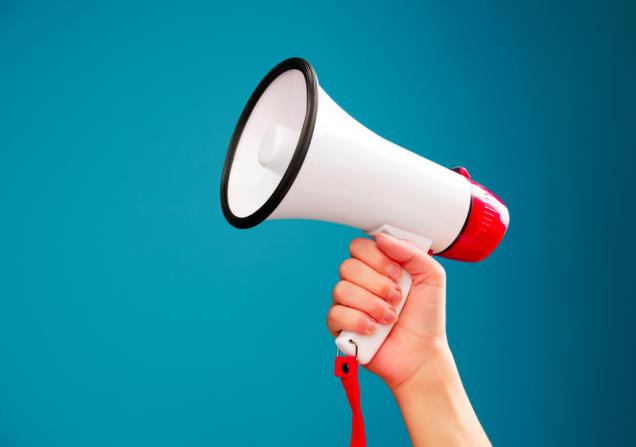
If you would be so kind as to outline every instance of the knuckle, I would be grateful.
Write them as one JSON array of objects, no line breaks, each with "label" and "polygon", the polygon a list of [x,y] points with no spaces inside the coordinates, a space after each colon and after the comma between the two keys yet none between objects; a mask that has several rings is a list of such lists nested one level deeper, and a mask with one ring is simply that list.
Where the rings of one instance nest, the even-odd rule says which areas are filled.
[{"label": "knuckle", "polygon": [[348,286],[346,281],[340,281],[334,286],[333,293],[333,298],[336,300],[341,300],[346,294],[347,289],[348,291]]},{"label": "knuckle", "polygon": [[368,326],[368,319],[362,315],[360,315],[356,317],[355,322],[355,327],[354,331],[360,333],[364,333],[366,330]]},{"label": "knuckle", "polygon": [[435,280],[441,284],[444,284],[446,280],[446,272],[442,265],[437,262],[436,262],[433,269],[432,270],[432,275],[434,279]]},{"label": "knuckle", "polygon": [[391,267],[396,264],[393,263],[387,259],[383,258],[379,263],[379,267],[381,268],[382,272],[388,272]]},{"label": "knuckle", "polygon": [[382,284],[380,288],[381,293],[383,297],[388,298],[391,292],[395,287],[395,285],[391,280],[387,280],[382,283]]},{"label": "knuckle", "polygon": [[334,323],[337,321],[338,317],[338,307],[339,306],[335,305],[331,307],[327,313],[327,321],[329,324]]},{"label": "knuckle", "polygon": [[349,245],[349,250],[351,254],[360,250],[364,244],[364,239],[360,238],[356,238],[351,241]]},{"label": "knuckle", "polygon": [[385,311],[385,306],[380,303],[376,303],[371,306],[371,308],[370,313],[374,316],[380,316],[384,315]]},{"label": "knuckle", "polygon": [[354,268],[356,263],[354,259],[350,258],[349,258],[342,262],[340,266],[339,271],[341,277],[344,277],[351,273]]}]

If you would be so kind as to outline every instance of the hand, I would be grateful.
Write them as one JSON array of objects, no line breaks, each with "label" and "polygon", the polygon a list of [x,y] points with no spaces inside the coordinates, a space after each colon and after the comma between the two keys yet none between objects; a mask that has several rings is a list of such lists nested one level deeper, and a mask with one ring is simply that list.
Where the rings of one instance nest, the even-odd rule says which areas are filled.
[{"label": "hand", "polygon": [[333,293],[333,304],[328,314],[327,324],[332,335],[337,336],[343,329],[363,334],[372,334],[378,325],[391,323],[397,318],[393,306],[402,298],[396,282],[404,269],[412,276],[412,286],[400,316],[389,335],[367,368],[381,377],[391,389],[400,407],[414,446],[490,446],[489,441],[478,420],[464,389],[447,342],[445,323],[446,278],[444,269],[439,263],[412,243],[381,234],[374,241],[367,239],[354,239],[350,246],[351,258],[344,261],[340,267],[341,281],[336,284]]},{"label": "hand", "polygon": [[382,234],[376,236],[376,242],[362,238],[353,240],[350,245],[351,258],[344,261],[340,267],[340,280],[333,289],[333,305],[329,312],[327,322],[330,331],[335,337],[342,329],[364,334],[374,333],[378,324],[389,324],[397,318],[393,307],[401,300],[402,295],[396,282],[405,269],[412,277],[412,286],[405,305],[398,320],[388,337],[367,368],[378,375],[393,389],[409,381],[424,364],[446,349],[445,312],[445,271],[437,261],[410,242]]}]

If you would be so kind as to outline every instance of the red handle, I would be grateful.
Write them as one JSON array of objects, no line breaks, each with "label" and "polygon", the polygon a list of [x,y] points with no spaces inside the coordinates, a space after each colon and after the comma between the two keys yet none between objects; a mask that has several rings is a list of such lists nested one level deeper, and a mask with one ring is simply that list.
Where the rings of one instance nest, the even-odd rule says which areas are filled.
[{"label": "red handle", "polygon": [[343,357],[336,357],[335,368],[335,375],[340,378],[348,399],[352,412],[352,429],[350,447],[366,447],[366,439],[364,429],[364,424],[360,402],[360,390],[358,378],[358,364],[354,356],[345,356]]}]

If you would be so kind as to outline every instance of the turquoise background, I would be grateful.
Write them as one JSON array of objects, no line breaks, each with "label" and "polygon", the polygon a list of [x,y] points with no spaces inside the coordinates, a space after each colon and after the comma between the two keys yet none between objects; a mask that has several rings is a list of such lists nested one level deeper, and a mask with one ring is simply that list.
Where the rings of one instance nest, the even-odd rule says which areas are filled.
[{"label": "turquoise background", "polygon": [[[270,222],[249,231],[235,230],[224,221],[219,206],[220,171],[231,132],[246,99],[265,72],[286,56],[304,56],[315,66],[322,86],[352,115],[380,134],[446,166],[461,164],[508,203],[513,220],[500,250],[478,265],[442,261],[448,272],[449,337],[465,384],[486,431],[497,446],[634,445],[635,354],[633,272],[635,74],[636,11],[633,2],[310,2],[264,3],[164,2],[38,2],[4,0],[0,5],[0,387],[0,446],[75,446],[346,445],[350,422],[346,400],[332,369],[335,348],[323,324],[338,267],[356,230],[320,222]],[[408,438],[395,402],[380,380],[365,373],[362,386],[370,446],[407,445]]]}]

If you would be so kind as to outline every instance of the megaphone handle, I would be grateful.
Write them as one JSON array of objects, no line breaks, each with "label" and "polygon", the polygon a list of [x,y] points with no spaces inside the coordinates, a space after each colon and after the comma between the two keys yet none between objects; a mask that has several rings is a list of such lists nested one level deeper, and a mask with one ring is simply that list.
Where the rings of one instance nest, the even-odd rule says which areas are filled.
[{"label": "megaphone handle", "polygon": [[[348,355],[357,355],[358,362],[363,365],[371,361],[386,339],[396,322],[384,325],[378,325],[376,332],[370,335],[362,335],[349,331],[344,331],[337,337],[336,342],[338,349]],[[408,239],[412,241],[425,252],[429,250],[432,242],[430,240],[403,230],[385,225],[379,229],[367,234],[374,235],[380,233],[385,233],[403,239]],[[402,293],[402,299],[399,304],[394,307],[399,319],[399,317],[411,289],[412,279],[409,273],[403,270],[402,277],[397,281]]]}]

